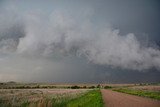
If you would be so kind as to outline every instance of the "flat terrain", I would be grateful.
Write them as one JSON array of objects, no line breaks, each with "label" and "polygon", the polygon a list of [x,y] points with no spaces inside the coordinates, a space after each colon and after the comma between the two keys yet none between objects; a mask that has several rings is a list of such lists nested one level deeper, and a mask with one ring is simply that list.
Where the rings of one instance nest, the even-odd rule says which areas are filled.
[{"label": "flat terrain", "polygon": [[132,95],[124,94],[126,93],[121,93],[109,90],[102,89],[102,91],[101,89],[103,99],[106,107],[160,107],[160,101],[154,100],[147,98],[140,97]]},{"label": "flat terrain", "polygon": [[88,92],[90,90],[88,89],[0,89],[0,107],[33,107],[49,107],[54,106],[58,107],[60,105],[64,105],[66,102],[78,97]]},{"label": "flat terrain", "polygon": [[160,91],[160,86],[150,85],[148,86],[134,86],[130,88],[138,90],[143,90],[156,91]]}]

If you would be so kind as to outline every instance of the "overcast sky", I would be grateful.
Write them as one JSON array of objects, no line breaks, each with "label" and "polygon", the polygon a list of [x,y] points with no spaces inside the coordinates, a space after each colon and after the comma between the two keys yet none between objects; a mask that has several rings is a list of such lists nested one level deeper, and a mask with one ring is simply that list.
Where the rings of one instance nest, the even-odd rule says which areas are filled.
[{"label": "overcast sky", "polygon": [[34,82],[45,82],[68,83],[125,83],[148,82],[160,82],[160,20],[160,1],[158,0],[44,0],[0,0],[0,81]]}]

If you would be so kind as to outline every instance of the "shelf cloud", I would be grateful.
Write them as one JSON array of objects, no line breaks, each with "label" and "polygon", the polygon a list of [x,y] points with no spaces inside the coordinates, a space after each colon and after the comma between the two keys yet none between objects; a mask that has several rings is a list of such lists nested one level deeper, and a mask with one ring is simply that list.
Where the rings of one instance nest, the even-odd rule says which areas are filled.
[{"label": "shelf cloud", "polygon": [[[4,25],[0,27],[1,36],[0,41],[0,52],[3,53],[8,52],[12,53],[13,52],[17,54],[40,55],[43,57],[46,57],[54,54],[56,51],[65,55],[70,54],[74,54],[78,56],[85,56],[89,62],[101,65],[108,65],[112,67],[119,67],[125,69],[139,70],[148,69],[154,67],[158,69],[160,68],[160,51],[158,48],[146,46],[143,46],[133,33],[131,33],[124,35],[120,35],[119,29],[115,29],[111,27],[107,27],[96,29],[91,26],[96,26],[90,21],[91,15],[82,14],[85,20],[81,20],[81,23],[77,22],[72,15],[64,13],[57,10],[52,12],[49,16],[45,17],[41,14],[32,12],[25,15],[20,14],[16,13],[7,13],[3,14],[1,11],[1,24]],[[11,16],[7,18],[6,16]]]},{"label": "shelf cloud", "polygon": [[[86,81],[91,81],[97,79],[104,81],[108,78],[113,77],[119,80],[115,75],[117,70],[123,74],[129,72],[136,72],[135,79],[139,73],[141,75],[145,74],[149,76],[149,72],[158,73],[157,78],[160,70],[160,58],[159,37],[159,24],[155,21],[159,20],[158,11],[158,7],[152,8],[156,5],[146,2],[140,2],[136,1],[131,4],[126,1],[124,3],[117,3],[109,1],[96,2],[96,1],[91,2],[89,1],[85,2],[83,1],[66,3],[66,2],[49,1],[45,2],[40,0],[38,5],[36,1],[18,2],[20,1],[1,1],[0,4],[0,81],[7,79],[21,81],[25,76],[23,75],[28,75],[29,79],[23,79],[26,80],[47,81],[47,79],[58,81],[58,77],[62,76],[64,77],[62,81],[72,81],[71,79],[79,81],[81,80],[80,74]],[[142,9],[140,4],[144,4],[144,8]],[[153,75],[149,78],[153,79]],[[120,76],[120,73],[116,74]]]}]

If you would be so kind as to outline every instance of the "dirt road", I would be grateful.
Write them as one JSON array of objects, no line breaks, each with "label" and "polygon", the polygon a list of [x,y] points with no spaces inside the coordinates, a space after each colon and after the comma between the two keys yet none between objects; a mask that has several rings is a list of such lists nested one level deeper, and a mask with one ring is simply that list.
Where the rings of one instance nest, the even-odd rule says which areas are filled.
[{"label": "dirt road", "polygon": [[109,90],[104,90],[106,89],[102,90],[101,89],[103,99],[105,104],[105,107],[160,107],[160,101],[154,100],[147,98],[140,97],[138,96],[130,95],[126,94],[113,91]]}]

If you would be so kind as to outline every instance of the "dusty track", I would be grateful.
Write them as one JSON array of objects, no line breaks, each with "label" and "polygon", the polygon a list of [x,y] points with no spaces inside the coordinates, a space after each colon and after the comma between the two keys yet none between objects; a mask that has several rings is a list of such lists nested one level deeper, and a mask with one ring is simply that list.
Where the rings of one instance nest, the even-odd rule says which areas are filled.
[{"label": "dusty track", "polygon": [[105,104],[105,107],[160,107],[160,101],[154,100],[147,98],[140,97],[138,96],[130,95],[126,94],[113,91],[109,90],[101,90],[103,99]]}]

